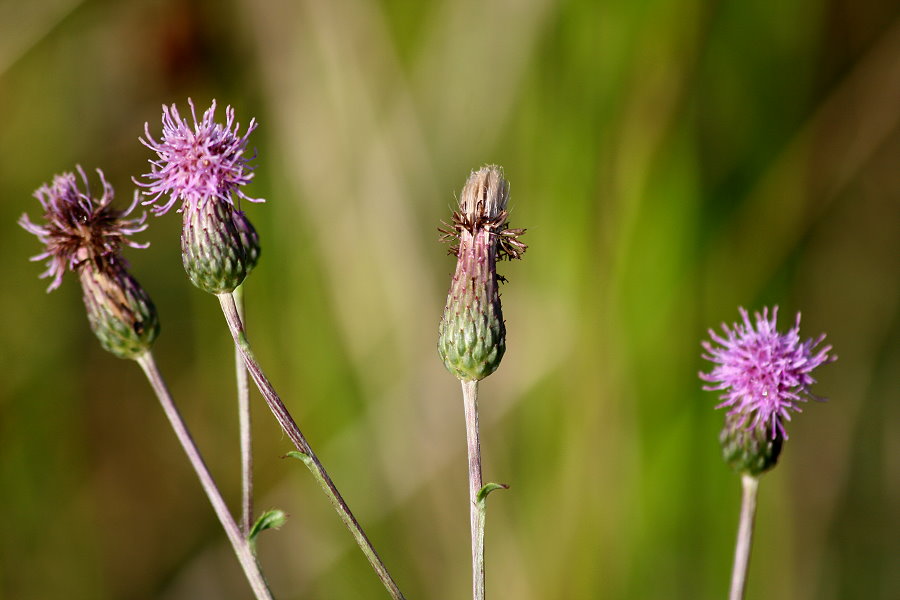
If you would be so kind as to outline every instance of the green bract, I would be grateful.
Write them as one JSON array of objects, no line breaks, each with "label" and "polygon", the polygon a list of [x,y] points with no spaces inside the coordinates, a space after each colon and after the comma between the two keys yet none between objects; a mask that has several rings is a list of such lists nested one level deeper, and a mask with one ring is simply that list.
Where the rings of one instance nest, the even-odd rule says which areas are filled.
[{"label": "green bract", "polygon": [[120,358],[135,359],[149,350],[159,333],[160,327],[156,309],[150,297],[140,285],[120,264],[116,263],[99,268],[92,264],[86,264],[79,272],[83,290],[83,297],[91,328],[105,349]]}]

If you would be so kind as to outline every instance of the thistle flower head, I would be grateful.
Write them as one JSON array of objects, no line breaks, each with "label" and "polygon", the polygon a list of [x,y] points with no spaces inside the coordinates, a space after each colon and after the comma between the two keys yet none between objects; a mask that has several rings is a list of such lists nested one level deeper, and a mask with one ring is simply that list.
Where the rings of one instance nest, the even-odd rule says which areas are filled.
[{"label": "thistle flower head", "polygon": [[139,198],[137,191],[130,207],[125,210],[117,210],[111,207],[114,194],[102,171],[97,169],[103,193],[97,198],[92,196],[87,177],[82,167],[76,166],[82,185],[80,190],[75,174],[68,172],[55,176],[50,184],[45,184],[35,191],[34,196],[43,206],[45,223],[40,225],[32,222],[25,213],[18,221],[25,230],[35,235],[45,246],[45,251],[30,259],[34,261],[47,259],[47,270],[39,276],[52,278],[47,292],[58,288],[66,270],[78,271],[83,265],[92,264],[99,269],[108,264],[122,261],[119,252],[123,244],[137,248],[146,248],[148,244],[135,242],[128,237],[147,228],[146,213],[137,218],[125,218],[134,210]]},{"label": "thistle flower head", "polygon": [[451,253],[457,256],[457,263],[439,328],[438,350],[447,369],[461,380],[470,381],[483,379],[496,370],[505,352],[506,332],[499,295],[498,281],[502,280],[496,271],[496,261],[501,258],[519,258],[527,247],[517,238],[525,230],[512,230],[507,227],[509,187],[500,168],[495,166],[486,166],[470,175],[461,195],[458,211],[453,214],[453,224],[439,230],[443,233],[442,239],[452,241]]},{"label": "thistle flower head", "polygon": [[777,330],[777,305],[769,314],[768,308],[755,315],[755,324],[745,309],[741,308],[742,322],[729,327],[722,323],[723,335],[709,330],[711,341],[704,341],[702,345],[706,352],[702,357],[716,364],[710,373],[699,373],[701,380],[711,383],[702,388],[709,391],[723,391],[722,402],[717,408],[730,407],[729,416],[740,416],[736,425],[751,429],[763,426],[774,440],[779,435],[788,439],[782,422],[791,420],[791,412],[801,412],[799,404],[811,397],[817,399],[809,390],[814,381],[811,372],[820,365],[834,361],[837,357],[829,356],[831,345],[818,348],[826,335],[801,342],[799,334],[800,314],[798,313],[794,327],[782,336]]},{"label": "thistle flower head", "polygon": [[150,134],[149,124],[145,124],[145,136],[139,140],[157,154],[157,159],[151,161],[151,172],[143,175],[149,182],[135,182],[147,189],[144,194],[151,197],[144,204],[156,203],[165,195],[169,199],[154,206],[153,210],[156,215],[166,214],[180,199],[185,204],[195,205],[213,199],[233,204],[233,196],[254,202],[264,201],[246,196],[241,188],[253,179],[253,167],[248,163],[254,157],[245,155],[249,136],[258,125],[253,118],[243,135],[239,134],[240,125],[235,120],[234,109],[228,105],[225,112],[227,122],[223,125],[214,121],[216,106],[215,99],[198,121],[193,101],[188,99],[193,125],[181,116],[175,104],[169,107],[163,105],[162,136],[158,142]]}]

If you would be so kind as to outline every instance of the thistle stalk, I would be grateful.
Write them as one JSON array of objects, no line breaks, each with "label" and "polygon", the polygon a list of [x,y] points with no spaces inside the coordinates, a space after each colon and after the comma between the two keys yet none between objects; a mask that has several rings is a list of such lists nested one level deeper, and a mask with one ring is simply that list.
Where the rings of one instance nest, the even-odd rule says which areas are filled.
[{"label": "thistle stalk", "polygon": [[[242,504],[241,529],[245,538],[249,536],[253,520],[253,465],[252,438],[248,374],[239,347],[235,344],[235,362],[240,438],[242,485]],[[245,316],[242,284],[234,290],[234,297],[237,310],[243,322]]]},{"label": "thistle stalk", "polygon": [[210,502],[228,538],[250,584],[255,596],[259,600],[269,600],[273,598],[250,547],[247,537],[241,533],[199,452],[177,408],[157,367],[151,352],[148,351],[135,359],[144,372],[160,403]]},{"label": "thistle stalk", "polygon": [[742,504],[732,574],[729,596],[729,600],[743,600],[744,596],[751,548],[755,516],[758,485],[758,477],[745,473],[741,476],[742,486]]},{"label": "thistle stalk", "polygon": [[272,413],[285,433],[296,448],[300,458],[307,466],[343,522],[352,535],[386,589],[394,600],[403,600],[404,596],[395,582],[362,528],[334,483],[258,363],[248,339],[232,293],[217,294],[224,315],[236,345],[239,349],[245,365]]},{"label": "thistle stalk", "polygon": [[461,381],[463,395],[467,440],[468,470],[470,505],[470,516],[472,555],[473,589],[473,598],[481,600],[485,597],[484,542],[484,529],[485,513],[482,506],[479,506],[479,493],[483,488],[481,461],[477,398],[478,400],[478,381]]}]

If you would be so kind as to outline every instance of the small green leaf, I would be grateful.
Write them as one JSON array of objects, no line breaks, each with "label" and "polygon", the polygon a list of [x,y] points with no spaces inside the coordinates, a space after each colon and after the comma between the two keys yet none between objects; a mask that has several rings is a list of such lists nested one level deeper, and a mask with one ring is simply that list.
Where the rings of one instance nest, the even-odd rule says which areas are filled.
[{"label": "small green leaf", "polygon": [[272,509],[264,512],[256,521],[249,532],[248,540],[251,546],[255,551],[256,538],[261,532],[270,529],[278,529],[285,524],[288,515],[283,511],[279,509]]},{"label": "small green leaf", "polygon": [[297,459],[302,461],[308,464],[311,459],[307,454],[297,451],[291,451],[286,453],[285,457],[289,457]]},{"label": "small green leaf", "polygon": [[479,503],[483,503],[486,499],[489,494],[494,491],[500,489],[508,489],[509,487],[507,484],[489,483],[483,486],[476,495],[476,501]]}]

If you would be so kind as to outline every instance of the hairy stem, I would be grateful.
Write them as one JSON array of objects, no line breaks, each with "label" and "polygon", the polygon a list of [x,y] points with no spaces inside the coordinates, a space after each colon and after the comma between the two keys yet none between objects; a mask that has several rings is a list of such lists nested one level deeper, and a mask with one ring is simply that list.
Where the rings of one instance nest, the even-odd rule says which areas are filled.
[{"label": "hairy stem", "polygon": [[[248,537],[253,523],[253,465],[251,419],[250,411],[248,374],[244,364],[239,346],[235,344],[235,363],[238,401],[241,459],[242,485],[242,508],[241,529],[244,537]],[[234,298],[237,310],[242,322],[245,322],[245,316],[243,294],[243,286],[239,285],[234,291]]]},{"label": "hairy stem", "polygon": [[748,474],[742,474],[742,503],[738,535],[736,544],[730,591],[728,600],[743,600],[744,596],[751,548],[756,506],[758,483],[758,478]]},{"label": "hairy stem", "polygon": [[224,293],[218,295],[222,309],[235,343],[240,349],[245,365],[269,407],[282,429],[300,453],[306,457],[309,467],[338,514],[352,535],[389,593],[394,600],[403,600],[404,597],[358,522],[350,510],[340,493],[266,376],[257,361],[248,340],[232,294]]},{"label": "hairy stem", "polygon": [[473,592],[473,600],[483,600],[485,596],[484,550],[484,516],[483,503],[479,501],[479,493],[483,486],[482,477],[477,400],[478,392],[478,381],[461,381],[464,404],[467,440],[468,468],[472,554]]},{"label": "hairy stem", "polygon": [[146,352],[136,360],[143,370],[159,400],[165,413],[195,472],[226,534],[243,569],[257,600],[269,600],[273,598],[247,540],[241,533],[201,456],[171,396],[150,352]]}]

